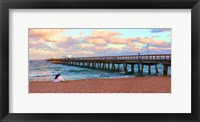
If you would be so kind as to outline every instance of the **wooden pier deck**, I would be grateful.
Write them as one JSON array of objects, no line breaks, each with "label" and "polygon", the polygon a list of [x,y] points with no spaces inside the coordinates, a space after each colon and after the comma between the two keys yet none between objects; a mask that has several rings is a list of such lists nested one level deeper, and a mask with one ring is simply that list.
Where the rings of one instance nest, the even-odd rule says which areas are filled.
[{"label": "wooden pier deck", "polygon": [[162,64],[163,66],[163,74],[166,75],[167,75],[169,65],[170,67],[171,65],[171,54],[153,54],[149,55],[136,55],[118,56],[103,56],[89,57],[85,57],[67,58],[56,58],[46,59],[47,62],[51,62],[53,63],[69,65],[74,66],[78,66],[96,68],[106,70],[106,69],[116,71],[114,70],[119,70],[121,64],[123,67],[124,72],[127,72],[127,65],[131,65],[131,72],[135,74],[134,67],[135,69],[135,65],[137,65],[139,74],[143,74],[144,67],[145,65],[148,66],[148,74],[151,74],[151,66],[155,66],[156,73],[158,73],[158,69],[157,66],[158,64]]}]

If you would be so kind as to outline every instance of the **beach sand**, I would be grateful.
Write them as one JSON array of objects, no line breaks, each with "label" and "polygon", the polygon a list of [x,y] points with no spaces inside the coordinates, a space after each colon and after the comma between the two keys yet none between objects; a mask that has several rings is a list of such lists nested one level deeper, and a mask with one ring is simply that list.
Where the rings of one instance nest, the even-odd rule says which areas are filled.
[{"label": "beach sand", "polygon": [[67,82],[54,83],[50,81],[30,81],[29,84],[29,93],[171,93],[171,76],[148,76],[150,77],[144,76],[146,77],[128,78],[123,78],[103,79],[93,79],[79,80],[75,80]]}]

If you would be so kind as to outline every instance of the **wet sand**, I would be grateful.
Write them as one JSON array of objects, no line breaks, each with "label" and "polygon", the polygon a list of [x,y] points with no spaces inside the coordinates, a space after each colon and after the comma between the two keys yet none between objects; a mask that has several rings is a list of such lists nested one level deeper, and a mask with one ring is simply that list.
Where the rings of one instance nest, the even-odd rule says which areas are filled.
[{"label": "wet sand", "polygon": [[50,81],[30,81],[29,84],[29,93],[171,93],[171,76],[148,76],[150,77],[144,76],[146,77],[129,78],[125,78],[105,79],[93,79],[79,80],[75,80],[67,82],[54,83]]}]

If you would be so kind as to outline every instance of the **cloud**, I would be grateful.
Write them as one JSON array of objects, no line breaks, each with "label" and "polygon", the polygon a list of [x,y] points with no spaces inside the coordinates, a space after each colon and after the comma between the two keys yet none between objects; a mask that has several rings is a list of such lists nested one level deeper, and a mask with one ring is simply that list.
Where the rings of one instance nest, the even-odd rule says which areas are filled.
[{"label": "cloud", "polygon": [[106,47],[104,46],[95,46],[94,49],[96,51],[105,51]]},{"label": "cloud", "polygon": [[60,57],[58,56],[62,53],[61,52],[60,50],[54,51],[43,49],[29,48],[29,59],[39,60],[44,59],[46,59],[52,57]]},{"label": "cloud", "polygon": [[92,37],[95,38],[107,38],[119,35],[120,35],[122,34],[118,32],[114,32],[107,30],[94,30],[92,33]]},{"label": "cloud", "polygon": [[46,37],[56,34],[62,33],[64,30],[62,29],[29,29],[29,37]]},{"label": "cloud", "polygon": [[29,41],[29,48],[37,48],[38,49],[42,48],[46,48],[46,47],[43,43],[35,41]]},{"label": "cloud", "polygon": [[172,48],[166,48],[154,47],[149,47],[149,50],[153,51],[157,51],[170,50]]},{"label": "cloud", "polygon": [[99,39],[91,39],[87,40],[86,39],[87,43],[92,44],[105,44],[106,42],[106,40],[101,38],[97,38]]},{"label": "cloud", "polygon": [[57,49],[57,45],[56,47],[55,43],[51,42],[46,42],[42,41],[39,39],[37,40],[30,40],[29,43],[29,49],[33,48],[36,49],[44,49],[48,50]]},{"label": "cloud", "polygon": [[128,42],[129,41],[125,38],[121,38],[117,37],[119,38],[116,37],[115,38],[111,38],[109,39],[110,43],[115,44],[127,44]]},{"label": "cloud", "polygon": [[70,54],[74,56],[75,55],[79,55],[80,56],[84,54],[89,54],[91,52],[84,50],[86,51],[77,50],[70,53]]},{"label": "cloud", "polygon": [[95,30],[93,31],[91,36],[88,36],[84,37],[84,41],[90,44],[94,44],[99,45],[108,43],[108,41],[112,41],[112,43],[124,43],[122,42],[123,40],[124,39],[119,40],[121,39],[115,38],[115,36],[118,36],[122,34],[118,32],[114,32],[107,30]]},{"label": "cloud", "polygon": [[158,29],[151,29],[151,33],[156,33],[168,31],[171,31],[171,28],[160,28]]},{"label": "cloud", "polygon": [[72,37],[71,36],[67,37],[67,39],[65,41],[57,43],[58,44],[63,45],[63,44],[67,46],[79,44],[81,43],[81,38],[77,37]]},{"label": "cloud", "polygon": [[42,41],[49,42],[61,42],[66,40],[68,38],[65,36],[61,34],[64,32],[64,29],[29,29],[29,38],[38,38]]},{"label": "cloud", "polygon": [[85,48],[88,49],[86,48],[90,49],[94,47],[96,45],[92,44],[80,44],[81,49],[82,48]]},{"label": "cloud", "polygon": [[51,52],[47,50],[43,49],[30,48],[29,50],[29,54],[50,54]]},{"label": "cloud", "polygon": [[55,34],[48,37],[45,37],[44,41],[45,40],[47,42],[62,42],[67,40],[67,37],[63,36],[60,34]]},{"label": "cloud", "polygon": [[156,46],[169,47],[170,45],[171,44],[161,40],[158,41],[151,38],[144,37],[139,39],[139,43],[145,44],[149,44],[151,46]]}]

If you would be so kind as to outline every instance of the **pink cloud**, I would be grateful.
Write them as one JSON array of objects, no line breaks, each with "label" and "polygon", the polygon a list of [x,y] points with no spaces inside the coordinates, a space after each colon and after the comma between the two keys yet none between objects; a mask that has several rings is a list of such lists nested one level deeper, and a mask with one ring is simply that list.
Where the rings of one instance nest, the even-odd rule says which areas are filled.
[{"label": "pink cloud", "polygon": [[106,40],[101,38],[97,38],[99,39],[91,39],[85,40],[88,42],[86,43],[93,44],[105,44],[106,42]]},{"label": "pink cloud", "polygon": [[138,47],[141,43],[136,42],[132,42],[130,43],[126,46],[133,47]]},{"label": "pink cloud", "polygon": [[119,35],[120,35],[122,34],[118,32],[114,32],[107,30],[94,30],[92,34],[92,37],[95,38],[107,38]]},{"label": "pink cloud", "polygon": [[87,54],[89,52],[85,51],[77,50],[72,52],[69,54],[76,55]]},{"label": "pink cloud", "polygon": [[62,29],[29,29],[29,37],[43,37],[50,36],[56,34],[62,33],[64,30]]},{"label": "pink cloud", "polygon": [[149,50],[152,51],[158,51],[171,50],[171,48],[165,48],[153,47],[149,47]]},{"label": "pink cloud", "polygon": [[64,30],[65,29],[29,29],[29,38],[35,38],[33,37],[39,38],[40,41],[51,42],[61,42],[66,40],[68,38],[63,35],[62,34]]},{"label": "pink cloud", "polygon": [[83,44],[79,46],[82,48],[89,49],[94,49],[94,45],[88,44]]},{"label": "pink cloud", "polygon": [[115,44],[127,44],[128,42],[129,41],[125,38],[110,38],[109,41],[110,39],[110,43]]},{"label": "pink cloud", "polygon": [[165,47],[169,46],[169,43],[166,42],[161,40],[159,41],[155,40],[151,38],[140,38],[139,41],[140,43],[145,44],[151,44],[153,46],[165,46]]},{"label": "pink cloud", "polygon": [[104,51],[106,48],[103,46],[96,46],[95,45],[94,50],[99,51]]},{"label": "pink cloud", "polygon": [[128,44],[133,42],[133,40],[137,39],[135,38],[124,38],[118,37],[114,37],[109,39],[110,43],[115,44]]}]

